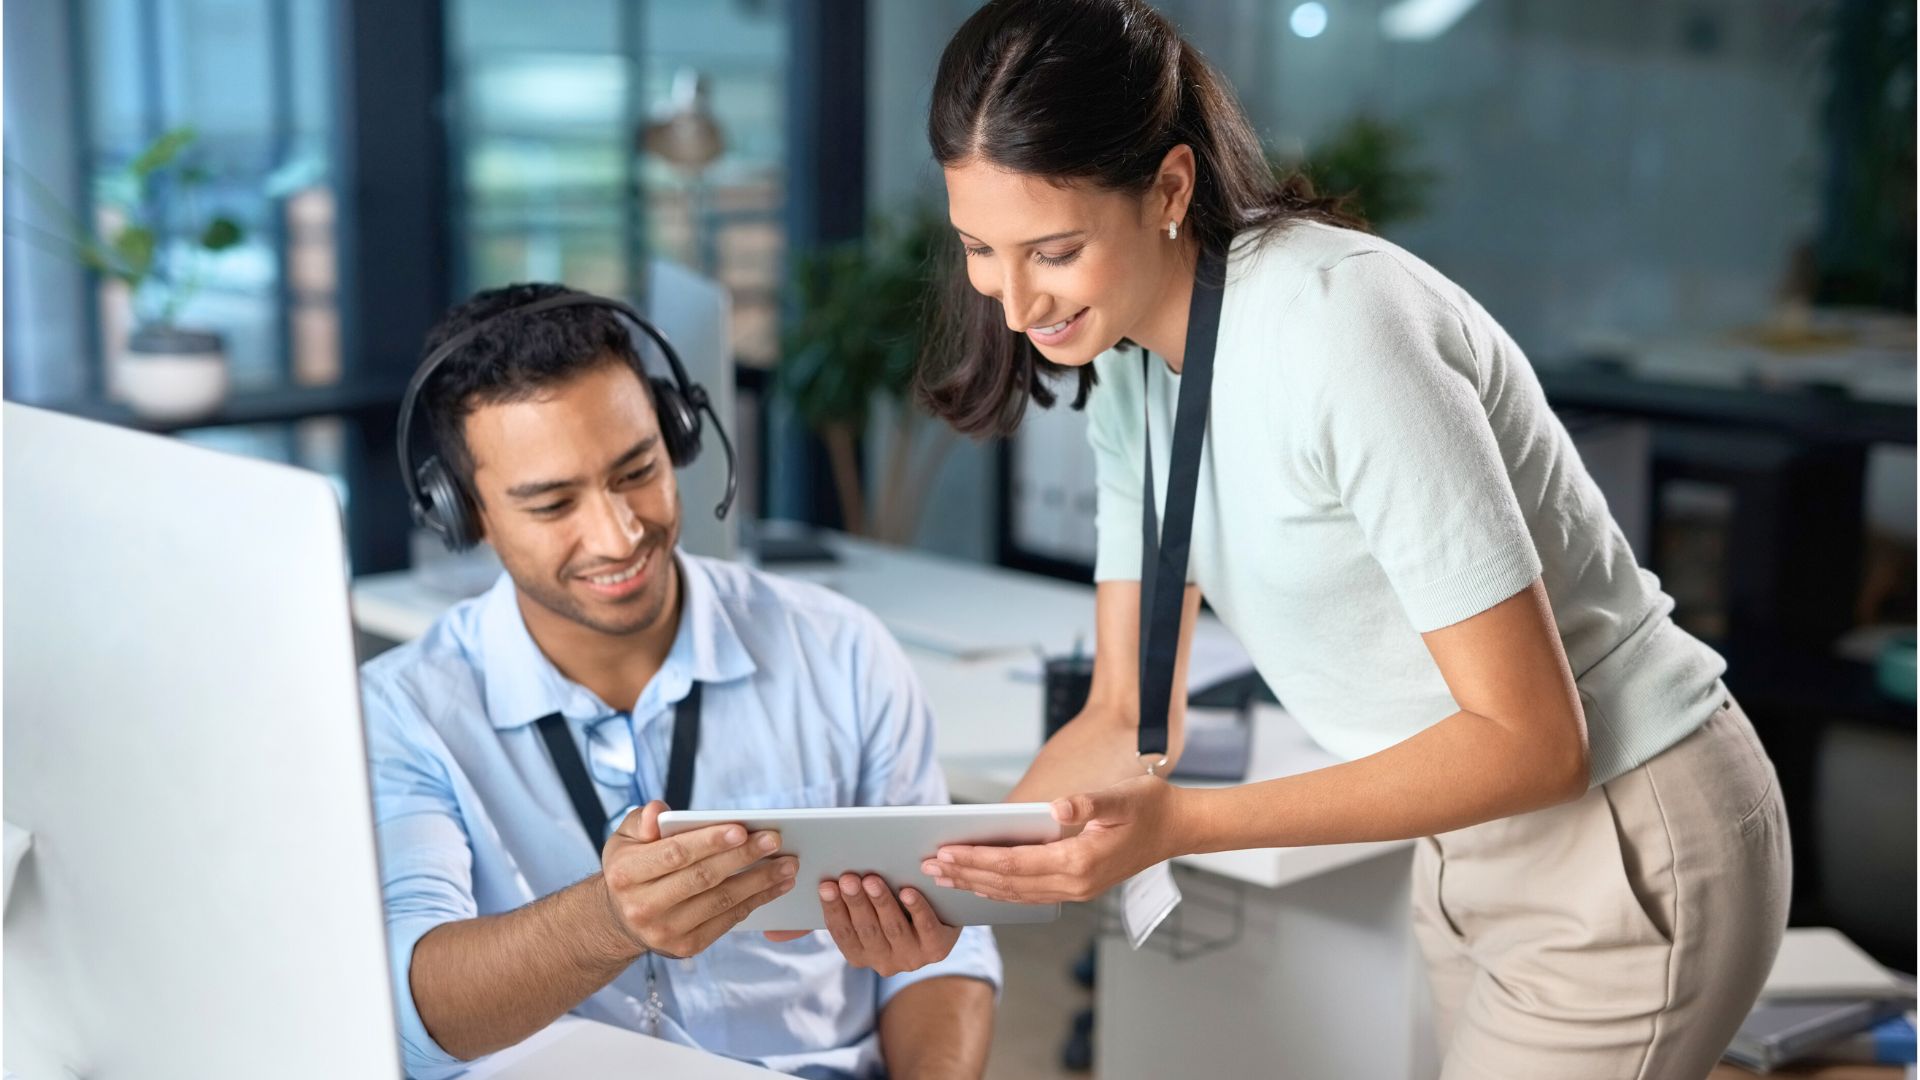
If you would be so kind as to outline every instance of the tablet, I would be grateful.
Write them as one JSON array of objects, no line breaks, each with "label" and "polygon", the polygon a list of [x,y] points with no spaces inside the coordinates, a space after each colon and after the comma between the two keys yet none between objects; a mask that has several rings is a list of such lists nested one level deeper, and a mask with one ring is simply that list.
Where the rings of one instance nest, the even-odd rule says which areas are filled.
[{"label": "tablet", "polygon": [[921,863],[947,844],[1026,845],[1058,840],[1061,830],[1047,803],[679,811],[662,812],[658,823],[664,837],[716,824],[737,823],[751,831],[778,830],[783,841],[779,854],[799,857],[795,888],[752,912],[735,930],[812,930],[826,927],[817,884],[847,872],[879,875],[895,889],[910,885],[923,893],[943,922],[956,926],[1047,922],[1058,918],[1059,904],[1021,904],[983,899],[968,891],[941,887],[920,870]]}]

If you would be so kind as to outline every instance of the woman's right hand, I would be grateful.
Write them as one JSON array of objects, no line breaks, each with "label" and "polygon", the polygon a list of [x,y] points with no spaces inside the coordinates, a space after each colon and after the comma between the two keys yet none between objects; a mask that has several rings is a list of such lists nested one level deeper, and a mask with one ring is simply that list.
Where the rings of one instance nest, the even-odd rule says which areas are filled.
[{"label": "woman's right hand", "polygon": [[968,890],[984,898],[1023,903],[1045,903],[1089,900],[1136,873],[1185,852],[1186,833],[1181,814],[1190,792],[1144,774],[1096,791],[1053,801],[1054,819],[1073,834],[1052,843],[1014,847],[946,846],[921,866],[941,886]]}]

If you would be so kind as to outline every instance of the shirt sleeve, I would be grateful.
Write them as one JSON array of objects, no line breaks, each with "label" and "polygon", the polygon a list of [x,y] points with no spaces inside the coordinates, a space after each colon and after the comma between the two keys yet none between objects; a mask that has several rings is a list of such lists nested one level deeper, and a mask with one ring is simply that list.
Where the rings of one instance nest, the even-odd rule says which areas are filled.
[{"label": "shirt sleeve", "polygon": [[472,884],[471,851],[447,771],[433,750],[440,742],[417,709],[377,678],[362,678],[385,918],[400,1037],[407,1076],[422,1080],[438,1080],[461,1073],[470,1065],[448,1053],[427,1033],[411,994],[410,971],[413,952],[421,936],[440,924],[474,917],[477,913]]},{"label": "shirt sleeve", "polygon": [[1415,629],[1422,633],[1460,622],[1518,593],[1540,574],[1541,564],[1481,395],[1487,378],[1460,312],[1387,252],[1353,255],[1321,271],[1296,302],[1295,318],[1322,328],[1323,355],[1280,364],[1279,393],[1299,400],[1272,403],[1275,413],[1289,412],[1309,428],[1307,446],[1314,466],[1352,515]]},{"label": "shirt sleeve", "polygon": [[[871,614],[867,614],[859,638],[856,683],[861,689],[862,759],[856,803],[863,806],[914,805],[943,805],[950,802],[946,781],[937,760],[933,720],[927,698],[899,644]],[[946,976],[966,976],[992,984],[997,1000],[1003,984],[1002,963],[989,926],[964,927],[954,948],[945,959],[913,971],[880,978],[878,1006],[883,1009],[898,992],[922,980]]]},{"label": "shirt sleeve", "polygon": [[1128,350],[1115,350],[1095,359],[1098,383],[1088,402],[1088,441],[1096,461],[1096,556],[1094,581],[1139,581],[1141,576],[1144,409],[1145,386],[1138,353]]}]

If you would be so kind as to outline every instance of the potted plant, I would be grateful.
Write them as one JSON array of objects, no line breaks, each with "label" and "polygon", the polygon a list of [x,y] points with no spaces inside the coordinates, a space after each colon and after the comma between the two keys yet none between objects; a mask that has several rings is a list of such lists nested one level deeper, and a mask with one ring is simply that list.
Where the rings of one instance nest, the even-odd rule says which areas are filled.
[{"label": "potted plant", "polygon": [[[932,425],[911,403],[910,389],[932,283],[931,262],[940,236],[938,216],[920,206],[896,218],[877,221],[865,239],[830,246],[800,256],[794,277],[796,317],[783,335],[782,357],[775,373],[775,388],[825,444],[847,531],[896,543],[910,542],[917,526],[925,494],[954,439],[944,425]],[[858,460],[859,440],[868,433],[876,402],[891,401],[891,422],[880,459],[886,463],[873,499],[862,485]]]},{"label": "potted plant", "polygon": [[1298,170],[1304,173],[1319,194],[1345,196],[1349,208],[1357,212],[1375,231],[1422,215],[1438,174],[1411,161],[1417,139],[1410,129],[1360,114],[1336,128],[1324,141],[1310,150],[1304,161],[1290,161],[1273,154],[1269,162],[1279,176]]},{"label": "potted plant", "polygon": [[[245,233],[230,216],[200,213],[199,193],[210,175],[185,157],[197,137],[192,128],[179,127],[162,134],[119,170],[100,178],[96,185],[97,222],[88,229],[29,177],[29,188],[61,216],[60,249],[91,270],[125,285],[135,315],[116,382],[118,391],[137,414],[156,420],[178,422],[203,417],[218,409],[227,394],[228,368],[222,338],[215,331],[182,325],[177,318],[201,286],[209,257],[237,246]],[[36,240],[51,235],[35,229]]]}]

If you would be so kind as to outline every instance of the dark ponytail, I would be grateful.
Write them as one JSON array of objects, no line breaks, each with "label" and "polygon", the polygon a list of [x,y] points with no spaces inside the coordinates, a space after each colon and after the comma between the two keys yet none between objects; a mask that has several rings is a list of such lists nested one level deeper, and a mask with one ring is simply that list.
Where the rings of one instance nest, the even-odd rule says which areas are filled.
[{"label": "dark ponytail", "polygon": [[[1275,178],[1255,133],[1223,77],[1157,12],[1140,0],[991,0],[960,27],[941,56],[933,90],[928,133],[934,157],[944,168],[977,159],[1014,172],[1140,194],[1148,191],[1168,150],[1185,143],[1195,155],[1196,186],[1182,229],[1204,249],[1225,251],[1236,235],[1306,218],[1361,228],[1338,200],[1317,198],[1305,177]],[[1017,428],[1029,399],[1046,408],[1057,401],[1050,381],[1071,371],[1078,379],[1072,407],[1083,408],[1095,379],[1091,365],[1070,369],[1046,360],[1027,337],[1007,328],[996,301],[970,288],[954,237],[947,234],[935,317],[917,375],[918,394],[924,405],[965,434],[1006,434]]]}]

